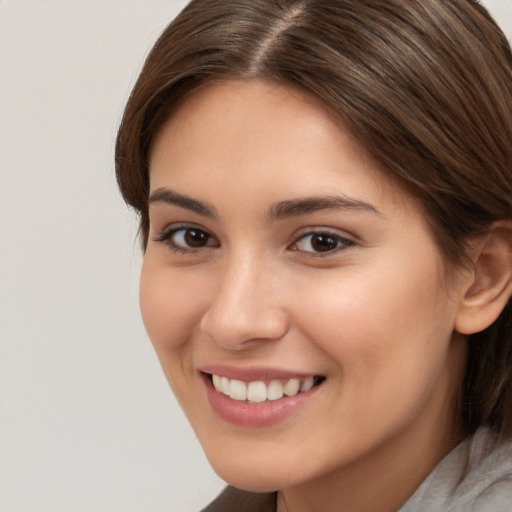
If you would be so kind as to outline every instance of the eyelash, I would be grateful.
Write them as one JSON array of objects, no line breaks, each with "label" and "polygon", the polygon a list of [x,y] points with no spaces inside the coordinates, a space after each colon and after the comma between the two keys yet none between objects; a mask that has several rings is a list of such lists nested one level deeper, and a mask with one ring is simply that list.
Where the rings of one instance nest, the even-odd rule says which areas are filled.
[{"label": "eyelash", "polygon": [[317,230],[311,230],[303,234],[296,239],[290,247],[290,250],[296,251],[300,251],[300,249],[292,248],[300,243],[300,242],[305,240],[309,237],[312,239],[318,237],[320,241],[323,237],[325,241],[329,240],[335,243],[336,246],[323,252],[321,251],[307,251],[303,250],[302,252],[313,255],[316,257],[325,257],[336,253],[341,250],[343,250],[355,244],[353,240],[347,238],[326,229],[319,229]]},{"label": "eyelash", "polygon": [[[316,257],[325,257],[331,255],[354,245],[354,241],[326,229],[311,229],[298,237],[288,248],[292,251],[302,252]],[[193,230],[202,235],[207,235],[208,241],[216,239],[212,235],[205,230],[192,225],[180,225],[169,229],[154,238],[153,241],[164,244],[173,252],[180,254],[191,254],[206,248],[219,246],[218,242],[197,247],[184,247],[177,244],[174,240],[175,235],[183,230],[185,236],[187,231]],[[336,246],[323,252],[301,250],[295,247],[302,241],[309,237],[321,237],[328,239],[336,244]]]},{"label": "eyelash", "polygon": [[194,253],[206,247],[211,247],[214,245],[206,245],[195,248],[191,247],[186,248],[179,245],[173,240],[174,236],[181,231],[185,233],[190,230],[194,230],[199,233],[207,235],[209,239],[214,240],[214,237],[205,230],[192,225],[180,225],[182,226],[173,227],[165,231],[153,239],[156,242],[165,244],[172,252],[180,254],[187,254]]}]

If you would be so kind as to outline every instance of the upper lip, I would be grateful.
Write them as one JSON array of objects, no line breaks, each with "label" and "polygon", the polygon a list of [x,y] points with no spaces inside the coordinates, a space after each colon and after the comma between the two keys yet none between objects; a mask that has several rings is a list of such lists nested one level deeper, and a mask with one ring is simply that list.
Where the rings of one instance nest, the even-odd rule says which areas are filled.
[{"label": "upper lip", "polygon": [[246,382],[278,380],[288,380],[293,378],[300,379],[315,376],[320,374],[308,372],[300,372],[292,370],[267,367],[259,367],[255,366],[247,367],[239,367],[220,364],[203,365],[198,370],[203,373],[221,376]]}]

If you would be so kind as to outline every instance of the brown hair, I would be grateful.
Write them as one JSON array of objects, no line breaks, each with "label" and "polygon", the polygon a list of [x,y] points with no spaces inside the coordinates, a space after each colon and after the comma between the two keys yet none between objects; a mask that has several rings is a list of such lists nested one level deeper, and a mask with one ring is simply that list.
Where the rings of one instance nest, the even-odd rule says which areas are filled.
[{"label": "brown hair", "polygon": [[[139,213],[142,239],[146,245],[149,226],[147,199],[149,191],[148,157],[154,136],[180,102],[199,86],[216,80],[257,78],[292,84],[312,94],[340,116],[356,138],[417,197],[424,210],[440,248],[451,266],[465,264],[465,243],[498,219],[512,219],[512,55],[506,38],[484,8],[474,0],[193,0],[161,35],[149,55],[128,102],[118,134],[116,149],[116,169],[119,186],[125,200]],[[510,301],[498,320],[484,332],[470,336],[467,366],[460,398],[460,411],[469,430],[486,423],[503,435],[512,436],[512,305]]]}]

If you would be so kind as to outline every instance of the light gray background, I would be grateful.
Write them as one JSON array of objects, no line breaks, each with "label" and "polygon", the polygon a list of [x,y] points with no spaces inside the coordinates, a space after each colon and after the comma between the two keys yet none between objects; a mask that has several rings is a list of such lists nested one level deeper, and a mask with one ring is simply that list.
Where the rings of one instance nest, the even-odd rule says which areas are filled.
[{"label": "light gray background", "polygon": [[[146,53],[164,26],[186,2],[182,0],[0,0],[0,512],[195,512],[221,490],[222,483],[209,468],[197,441],[170,393],[140,320],[137,293],[140,252],[135,240],[136,222],[117,195],[113,168],[113,144],[123,105]],[[512,31],[512,0],[488,0],[483,3],[490,8],[510,38]]]}]

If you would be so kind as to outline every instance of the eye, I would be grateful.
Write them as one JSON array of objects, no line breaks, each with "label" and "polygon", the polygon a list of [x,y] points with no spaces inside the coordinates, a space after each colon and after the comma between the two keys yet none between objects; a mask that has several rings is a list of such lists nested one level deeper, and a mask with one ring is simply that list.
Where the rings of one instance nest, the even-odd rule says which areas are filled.
[{"label": "eye", "polygon": [[211,234],[204,230],[193,226],[180,226],[169,229],[154,239],[154,241],[164,243],[173,251],[183,253],[192,252],[199,249],[207,247],[216,247],[219,245],[215,238]]},{"label": "eye", "polygon": [[354,244],[353,241],[335,234],[328,232],[322,232],[310,232],[300,237],[291,247],[291,249],[308,253],[330,253],[345,248]]}]

